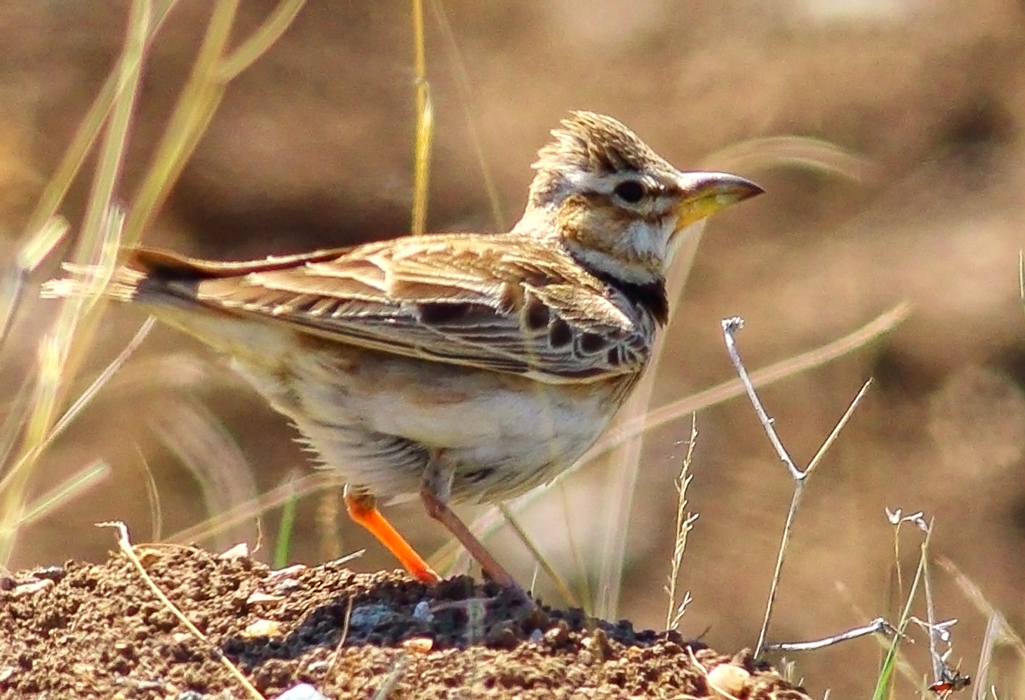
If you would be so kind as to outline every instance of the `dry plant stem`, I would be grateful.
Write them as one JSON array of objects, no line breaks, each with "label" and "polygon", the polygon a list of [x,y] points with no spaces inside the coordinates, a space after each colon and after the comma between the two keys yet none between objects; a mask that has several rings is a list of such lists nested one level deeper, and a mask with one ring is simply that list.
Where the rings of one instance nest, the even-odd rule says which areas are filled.
[{"label": "dry plant stem", "polygon": [[[76,329],[82,325],[87,329],[96,322],[96,315],[89,313],[94,304],[88,300],[70,300],[63,304],[53,328],[40,342],[36,388],[22,438],[20,453],[6,475],[0,495],[0,531],[12,533],[0,539],[0,561],[8,561],[14,544],[12,523],[20,522],[24,506],[28,479],[52,428],[57,408],[66,389],[63,379],[74,374]],[[111,200],[120,172],[149,26],[149,3],[137,0],[131,6],[125,45],[118,65],[117,98],[103,137],[96,174],[87,204],[83,232],[76,253],[76,260],[92,262],[101,266],[101,278],[112,272],[121,225],[112,217]]]},{"label": "dry plant stem", "polygon": [[881,633],[890,639],[900,633],[884,618],[878,617],[867,625],[849,630],[839,634],[812,641],[766,644],[763,649],[764,652],[789,651],[809,651],[821,649],[839,643],[855,639],[872,634]]},{"label": "dry plant stem", "polygon": [[[947,662],[952,646],[950,635],[950,628],[957,623],[957,619],[937,622],[931,583],[931,576],[928,563],[927,550],[923,541],[922,559],[923,581],[926,603],[927,620],[925,624],[915,620],[926,629],[929,639],[929,648],[933,671],[933,689],[947,685],[956,689],[966,687],[970,682],[970,677],[961,675],[959,671],[950,667]],[[913,522],[925,533],[927,542],[932,531],[934,520],[926,521],[920,512],[914,516]],[[947,647],[947,652],[939,652],[939,645],[942,641]]]},{"label": "dry plant stem", "polygon": [[332,655],[326,671],[325,676],[329,678],[333,677],[333,672],[345,643],[350,629],[351,615],[354,604],[354,595],[348,596],[348,602],[341,635]]},{"label": "dry plant stem", "polygon": [[976,682],[972,694],[972,700],[981,700],[989,684],[988,679],[993,652],[997,643],[1003,635],[1003,630],[1007,628],[1004,617],[999,613],[995,613],[989,617],[984,637],[975,678]]},{"label": "dry plant stem", "polygon": [[[931,583],[931,577],[928,565],[928,560],[923,551],[923,580],[926,606],[927,622],[927,629],[929,641],[930,656],[933,667],[933,680],[937,684],[944,675],[946,664],[938,649],[938,645],[942,632],[936,623],[935,609]],[[933,521],[928,522],[926,533],[931,533]]]},{"label": "dry plant stem", "polygon": [[786,450],[774,427],[774,422],[767,414],[758,396],[737,350],[734,336],[743,326],[743,320],[738,316],[721,321],[728,353],[762,426],[781,461],[785,464],[795,484],[793,495],[782,536],[763,621],[755,651],[755,658],[761,655],[770,623],[772,612],[780,581],[782,568],[793,525],[807,481],[843,428],[864,396],[871,382],[866,382],[805,470],[798,469]]},{"label": "dry plant stem", "polygon": [[231,81],[247,69],[271,47],[289,27],[294,19],[305,4],[306,0],[281,0],[262,25],[229,55],[221,63],[218,76],[220,80],[226,82]]},{"label": "dry plant stem", "polygon": [[[944,556],[939,556],[935,562],[954,578],[955,583],[964,595],[980,613],[990,618],[1003,615],[987,599],[981,589],[970,579],[965,575],[953,561]],[[1025,639],[1016,633],[1012,627],[1005,625],[1002,631],[1002,641],[1012,647],[1020,660],[1025,661]]]},{"label": "dry plant stem", "polygon": [[16,255],[8,262],[8,270],[0,275],[0,351],[8,338],[15,314],[22,301],[27,278],[66,236],[69,229],[67,221],[59,217],[53,217],[36,229],[29,229],[28,240],[21,243]]},{"label": "dry plant stem", "polygon": [[430,87],[426,77],[426,60],[423,9],[422,0],[412,0],[412,12],[416,81],[416,130],[414,152],[414,194],[411,229],[412,236],[425,234],[429,185],[430,152],[433,133],[433,109],[430,96]]},{"label": "dry plant stem", "polygon": [[[152,319],[143,325],[133,338],[119,354],[78,397],[72,405],[58,419],[34,452],[25,452],[12,466],[8,473],[0,482],[0,493],[13,489],[18,473],[28,473],[31,458],[47,449],[90,402],[140,344],[152,326]],[[0,523],[0,538],[5,538],[47,513],[53,508],[82,493],[110,475],[109,465],[95,463],[76,474],[27,506],[19,519],[9,523]],[[12,418],[22,415],[29,405],[28,400],[32,397],[30,384],[25,384],[16,401],[15,405],[3,427],[4,439],[0,442],[3,446],[1,464],[6,464],[15,438],[15,431],[20,428]]]},{"label": "dry plant stem", "polygon": [[[599,605],[595,606],[599,616],[608,619],[616,617],[621,590],[623,567],[626,551],[629,516],[636,487],[643,447],[643,435],[639,434],[620,446],[611,458],[613,466],[609,482],[607,503],[611,504],[611,514],[604,518],[605,535],[601,559],[598,591],[602,598]],[[674,264],[667,281],[667,299],[677,300],[682,292],[694,262],[706,222],[702,221],[692,226],[676,255]],[[643,415],[647,412],[665,345],[664,333],[655,346],[649,365],[630,398],[619,414],[627,419]]]},{"label": "dry plant stem", "polygon": [[260,27],[234,51],[228,55],[227,48],[240,0],[219,0],[215,4],[201,45],[188,80],[184,86],[131,208],[126,226],[126,241],[130,244],[137,242],[167,196],[206,129],[222,99],[228,82],[252,64],[281,35],[304,4],[304,0],[283,0]]},{"label": "dry plant stem", "polygon": [[[21,515],[21,519],[13,524],[13,528],[23,528],[31,525],[38,520],[47,516],[68,502],[109,477],[112,471],[108,463],[102,460],[96,460],[65,478],[55,487],[38,496],[26,505]],[[11,534],[5,531],[3,537]]]},{"label": "dry plant stem", "polygon": [[892,640],[885,655],[872,700],[886,700],[892,697],[891,689],[893,673],[899,658],[899,644],[904,637],[906,628],[911,618],[910,612],[917,595],[918,589],[921,584],[924,567],[924,560],[928,553],[929,533],[922,545],[922,554],[911,586],[896,626],[898,633]]},{"label": "dry plant stem", "polygon": [[372,700],[386,700],[392,693],[405,672],[410,660],[410,655],[404,651],[396,659],[384,680],[374,695]]},{"label": "dry plant stem", "polygon": [[1025,301],[1025,252],[1019,251],[1019,289],[1020,297],[1024,303]]},{"label": "dry plant stem", "polygon": [[132,338],[121,350],[118,354],[80,394],[55,423],[48,437],[46,447],[61,434],[71,424],[92,401],[100,390],[121,368],[127,360],[141,344],[152,329],[156,321],[154,317],[149,317],[142,325]]},{"label": "dry plant stem", "polygon": [[256,499],[238,505],[198,524],[175,533],[168,537],[166,541],[180,543],[192,542],[210,537],[239,523],[256,518],[263,513],[282,506],[285,501],[294,495],[302,497],[330,489],[341,489],[345,484],[338,475],[325,469],[307,475],[288,485],[280,485],[262,494]]},{"label": "dry plant stem", "polygon": [[218,0],[214,5],[207,29],[192,70],[155,152],[130,210],[126,228],[126,238],[130,243],[138,240],[169,193],[171,184],[176,181],[186,161],[193,151],[223,96],[225,84],[218,77],[218,65],[225,51],[240,0]]},{"label": "dry plant stem", "polygon": [[163,515],[159,491],[153,471],[143,451],[138,444],[134,444],[135,450],[141,464],[146,487],[147,502],[149,506],[151,530],[150,541],[159,541],[163,539]]},{"label": "dry plant stem", "polygon": [[144,582],[165,607],[179,620],[194,637],[202,642],[207,648],[238,681],[250,696],[259,700],[265,700],[263,695],[252,685],[235,665],[227,658],[219,647],[211,643],[208,639],[166,596],[147,573],[141,562],[135,553],[128,534],[127,526],[121,522],[107,522],[97,524],[101,527],[111,527],[118,531],[118,546],[139,572]]},{"label": "dry plant stem", "polygon": [[785,465],[794,481],[800,483],[808,474],[798,469],[784,447],[773,425],[774,421],[768,416],[756,393],[736,348],[734,334],[743,327],[743,320],[739,317],[733,317],[722,321],[725,341],[730,358],[747,393],[758,418],[764,429],[777,455]]},{"label": "dry plant stem", "polygon": [[469,138],[477,162],[480,167],[482,182],[486,191],[494,223],[498,230],[507,230],[510,224],[505,219],[502,208],[500,195],[489,166],[477,127],[477,122],[471,109],[472,97],[469,76],[450,23],[441,0],[430,0],[430,6],[442,34],[442,44],[446,49],[452,71],[456,78],[455,82],[463,110]]},{"label": "dry plant stem", "polygon": [[674,630],[678,629],[690,595],[686,595],[682,603],[677,604],[677,586],[688,534],[697,516],[686,513],[686,507],[688,502],[686,496],[688,487],[692,479],[689,473],[697,438],[696,421],[696,414],[692,414],[691,431],[687,450],[676,485],[678,493],[674,548],[671,560],[671,569],[667,584],[664,589],[668,596],[668,605],[666,621],[666,630]]},{"label": "dry plant stem", "polygon": [[539,549],[519,523],[506,504],[498,504],[498,508],[505,520],[523,544],[527,547],[537,564],[541,567],[554,583],[566,603],[575,607],[582,607],[582,604],[566,581]]},{"label": "dry plant stem", "polygon": [[[123,85],[120,72],[114,71],[106,80],[74,134],[57,167],[47,183],[30,217],[26,228],[29,232],[37,230],[53,217],[80,169],[100,132],[115,101],[120,96],[118,91]],[[154,3],[151,15],[151,25],[145,38],[144,53],[148,47],[178,0],[162,0]]]}]

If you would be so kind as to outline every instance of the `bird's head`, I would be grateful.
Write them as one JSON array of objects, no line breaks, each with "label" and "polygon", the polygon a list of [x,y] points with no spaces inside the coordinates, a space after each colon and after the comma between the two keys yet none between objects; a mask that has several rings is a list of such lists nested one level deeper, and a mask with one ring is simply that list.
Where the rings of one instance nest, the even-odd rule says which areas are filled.
[{"label": "bird's head", "polygon": [[626,126],[611,117],[588,112],[575,112],[551,133],[555,139],[540,150],[526,210],[516,229],[536,235],[555,235],[581,265],[595,272],[633,284],[644,285],[664,281],[687,227],[730,205],[761,193],[762,189],[746,179],[722,172],[682,172],[656,153]]}]

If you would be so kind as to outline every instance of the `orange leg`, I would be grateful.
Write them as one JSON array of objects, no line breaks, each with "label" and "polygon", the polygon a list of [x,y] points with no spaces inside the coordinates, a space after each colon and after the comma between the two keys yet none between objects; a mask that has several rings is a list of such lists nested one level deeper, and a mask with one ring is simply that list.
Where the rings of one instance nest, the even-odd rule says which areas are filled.
[{"label": "orange leg", "polygon": [[346,488],[344,498],[348,513],[352,520],[365,528],[393,553],[407,571],[418,580],[426,584],[433,584],[439,582],[440,578],[377,509],[375,496],[367,494],[353,494]]}]

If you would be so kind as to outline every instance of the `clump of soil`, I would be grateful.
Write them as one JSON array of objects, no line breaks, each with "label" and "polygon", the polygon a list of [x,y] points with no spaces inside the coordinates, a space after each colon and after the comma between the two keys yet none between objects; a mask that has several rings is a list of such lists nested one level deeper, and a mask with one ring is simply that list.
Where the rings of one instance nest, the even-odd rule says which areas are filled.
[{"label": "clump of soil", "polygon": [[461,576],[429,588],[399,573],[355,574],[340,563],[275,571],[243,554],[215,555],[192,548],[137,547],[148,576],[208,639],[197,639],[154,594],[132,563],[119,555],[101,565],[74,562],[0,577],[0,698],[42,694],[63,698],[199,698],[222,692],[229,697],[248,696],[217,655],[219,649],[263,695],[270,698],[299,683],[308,683],[330,698],[367,698],[384,689],[390,698],[490,697],[544,698],[669,696],[806,699],[802,690],[786,684],[769,666],[754,662],[747,652],[727,657],[674,633],[636,632],[628,622],[611,623],[587,617],[579,611],[536,606],[492,585]]}]

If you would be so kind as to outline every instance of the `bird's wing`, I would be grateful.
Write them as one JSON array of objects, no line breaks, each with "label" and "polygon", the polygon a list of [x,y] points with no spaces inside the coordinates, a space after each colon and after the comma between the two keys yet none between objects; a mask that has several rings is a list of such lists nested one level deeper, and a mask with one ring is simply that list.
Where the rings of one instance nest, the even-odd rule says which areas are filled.
[{"label": "bird's wing", "polygon": [[640,371],[649,356],[651,326],[622,295],[577,267],[567,256],[534,239],[513,234],[471,237],[459,234],[399,239],[356,247],[246,263],[222,263],[192,259],[145,249],[136,250],[131,265],[142,273],[139,298],[159,304],[170,296],[208,307],[291,325],[299,331],[334,341],[406,356],[500,372],[522,374],[547,383],[585,382]]}]

